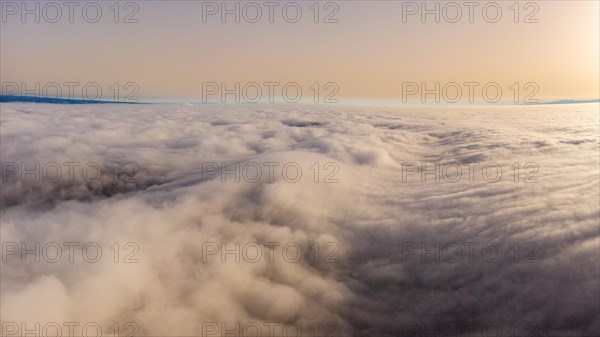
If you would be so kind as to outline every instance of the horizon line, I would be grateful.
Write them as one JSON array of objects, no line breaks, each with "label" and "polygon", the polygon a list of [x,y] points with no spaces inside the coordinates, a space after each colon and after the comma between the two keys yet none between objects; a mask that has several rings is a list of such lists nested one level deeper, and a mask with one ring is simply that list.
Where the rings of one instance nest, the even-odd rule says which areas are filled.
[{"label": "horizon line", "polygon": [[210,105],[272,105],[290,104],[309,105],[365,105],[369,106],[386,105],[401,106],[405,105],[450,106],[462,106],[485,105],[493,106],[508,105],[528,106],[531,105],[550,105],[573,104],[600,103],[600,98],[592,99],[562,99],[549,101],[516,103],[511,101],[488,102],[480,100],[481,101],[463,103],[439,102],[420,102],[417,100],[412,100],[405,102],[399,99],[338,99],[337,102],[315,102],[311,100],[303,100],[296,102],[279,101],[271,102],[233,102],[211,101],[203,101],[199,99],[176,99],[154,98],[139,99],[135,101],[92,100],[83,98],[67,98],[0,94],[0,103],[30,103],[63,104],[172,104],[187,104]]}]

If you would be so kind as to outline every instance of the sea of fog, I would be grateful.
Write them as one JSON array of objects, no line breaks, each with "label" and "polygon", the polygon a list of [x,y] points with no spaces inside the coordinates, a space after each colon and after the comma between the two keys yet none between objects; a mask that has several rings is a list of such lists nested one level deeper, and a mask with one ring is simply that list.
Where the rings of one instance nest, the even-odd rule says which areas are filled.
[{"label": "sea of fog", "polygon": [[456,107],[346,107],[335,105],[79,105],[4,103],[0,105],[2,181],[0,209],[2,252],[0,305],[3,336],[20,336],[32,330],[40,335],[81,335],[190,336],[595,336],[600,335],[599,222],[599,104]]}]

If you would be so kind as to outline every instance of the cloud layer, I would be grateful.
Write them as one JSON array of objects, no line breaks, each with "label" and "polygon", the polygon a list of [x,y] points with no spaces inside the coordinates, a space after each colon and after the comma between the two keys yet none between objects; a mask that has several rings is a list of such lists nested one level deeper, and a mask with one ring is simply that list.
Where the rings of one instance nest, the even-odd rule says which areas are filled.
[{"label": "cloud layer", "polygon": [[[501,329],[502,334],[566,336],[599,335],[599,149],[599,125],[597,105],[581,105],[481,108],[359,108],[334,106],[214,105],[73,106],[11,103],[2,105],[1,127],[2,195],[1,204],[3,248],[1,310],[2,322],[99,322],[106,335],[111,322],[134,322],[139,336],[185,336],[226,333],[223,327],[259,323],[265,336],[268,324],[301,327],[303,335],[399,335],[434,330],[446,333]],[[47,262],[52,242],[60,244],[76,242],[73,264],[64,256],[56,263]],[[22,262],[22,249],[13,254],[14,243],[33,249],[36,242],[49,248],[37,264],[32,253]],[[82,245],[92,242],[102,248],[102,256],[94,263],[82,258]],[[441,176],[430,171],[436,163],[448,170]]]}]

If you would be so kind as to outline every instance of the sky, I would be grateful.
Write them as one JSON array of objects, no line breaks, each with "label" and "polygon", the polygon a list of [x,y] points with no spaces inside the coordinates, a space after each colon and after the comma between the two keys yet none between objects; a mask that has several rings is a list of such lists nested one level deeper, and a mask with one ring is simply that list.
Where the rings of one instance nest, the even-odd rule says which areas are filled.
[{"label": "sky", "polygon": [[[243,102],[259,96],[259,90],[251,85],[242,93],[246,84],[257,83],[261,90],[260,99],[268,97],[269,87],[263,83],[275,83],[272,96],[281,98],[285,84],[295,84],[285,97],[295,97],[293,91],[301,87],[301,99],[325,102],[326,98],[354,100],[386,100],[436,102],[436,94],[420,95],[427,90],[437,91],[440,102],[470,102],[469,87],[463,83],[478,83],[473,90],[473,100],[487,99],[523,103],[569,99],[597,99],[599,95],[599,1],[476,2],[477,6],[469,7],[463,2],[428,2],[423,9],[420,2],[394,1],[320,1],[316,7],[314,1],[256,3],[228,1],[226,8],[239,10],[222,18],[221,2],[182,1],[92,2],[80,1],[76,7],[70,7],[63,1],[2,1],[0,68],[3,94],[7,93],[24,92],[23,88],[57,96],[59,91],[48,83],[58,83],[64,98],[70,87],[64,83],[75,82],[74,96],[81,97],[85,84],[94,83],[102,89],[102,97],[178,100],[216,98],[225,90],[234,90],[239,82],[238,94]],[[437,3],[440,23],[436,23],[436,14],[421,15],[424,9],[434,9]],[[483,87],[493,83],[491,90],[484,96]],[[236,94],[229,94],[225,99],[236,100]],[[257,8],[261,9],[262,17],[256,18]],[[494,93],[497,87],[502,90],[500,96]],[[463,14],[458,18],[457,6]],[[24,9],[31,13],[22,16]],[[296,16],[298,6],[302,12]]]}]

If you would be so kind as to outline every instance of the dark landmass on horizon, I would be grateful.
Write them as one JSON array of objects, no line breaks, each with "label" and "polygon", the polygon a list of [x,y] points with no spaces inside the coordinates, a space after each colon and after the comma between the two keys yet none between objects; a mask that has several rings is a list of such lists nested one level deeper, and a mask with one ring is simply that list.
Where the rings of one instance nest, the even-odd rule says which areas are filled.
[{"label": "dark landmass on horizon", "polygon": [[53,98],[33,96],[24,96],[4,95],[0,95],[0,102],[5,103],[19,102],[30,103],[36,103],[59,104],[145,104],[138,102],[122,102],[112,101],[98,100],[76,99],[57,98]]},{"label": "dark landmass on horizon", "polygon": [[[62,104],[155,104],[151,102],[121,102],[101,100],[74,99],[41,97],[35,96],[27,96],[5,95],[0,94],[0,103],[12,103],[16,102],[31,103]],[[516,104],[519,105],[548,105],[571,104],[596,103],[600,103],[600,99],[586,100],[563,99],[554,101],[534,103]],[[180,103],[185,104],[182,102],[172,102],[164,101],[159,103],[167,104],[171,103],[176,104]],[[203,103],[194,102],[194,104],[216,104],[212,102],[201,102]]]}]

